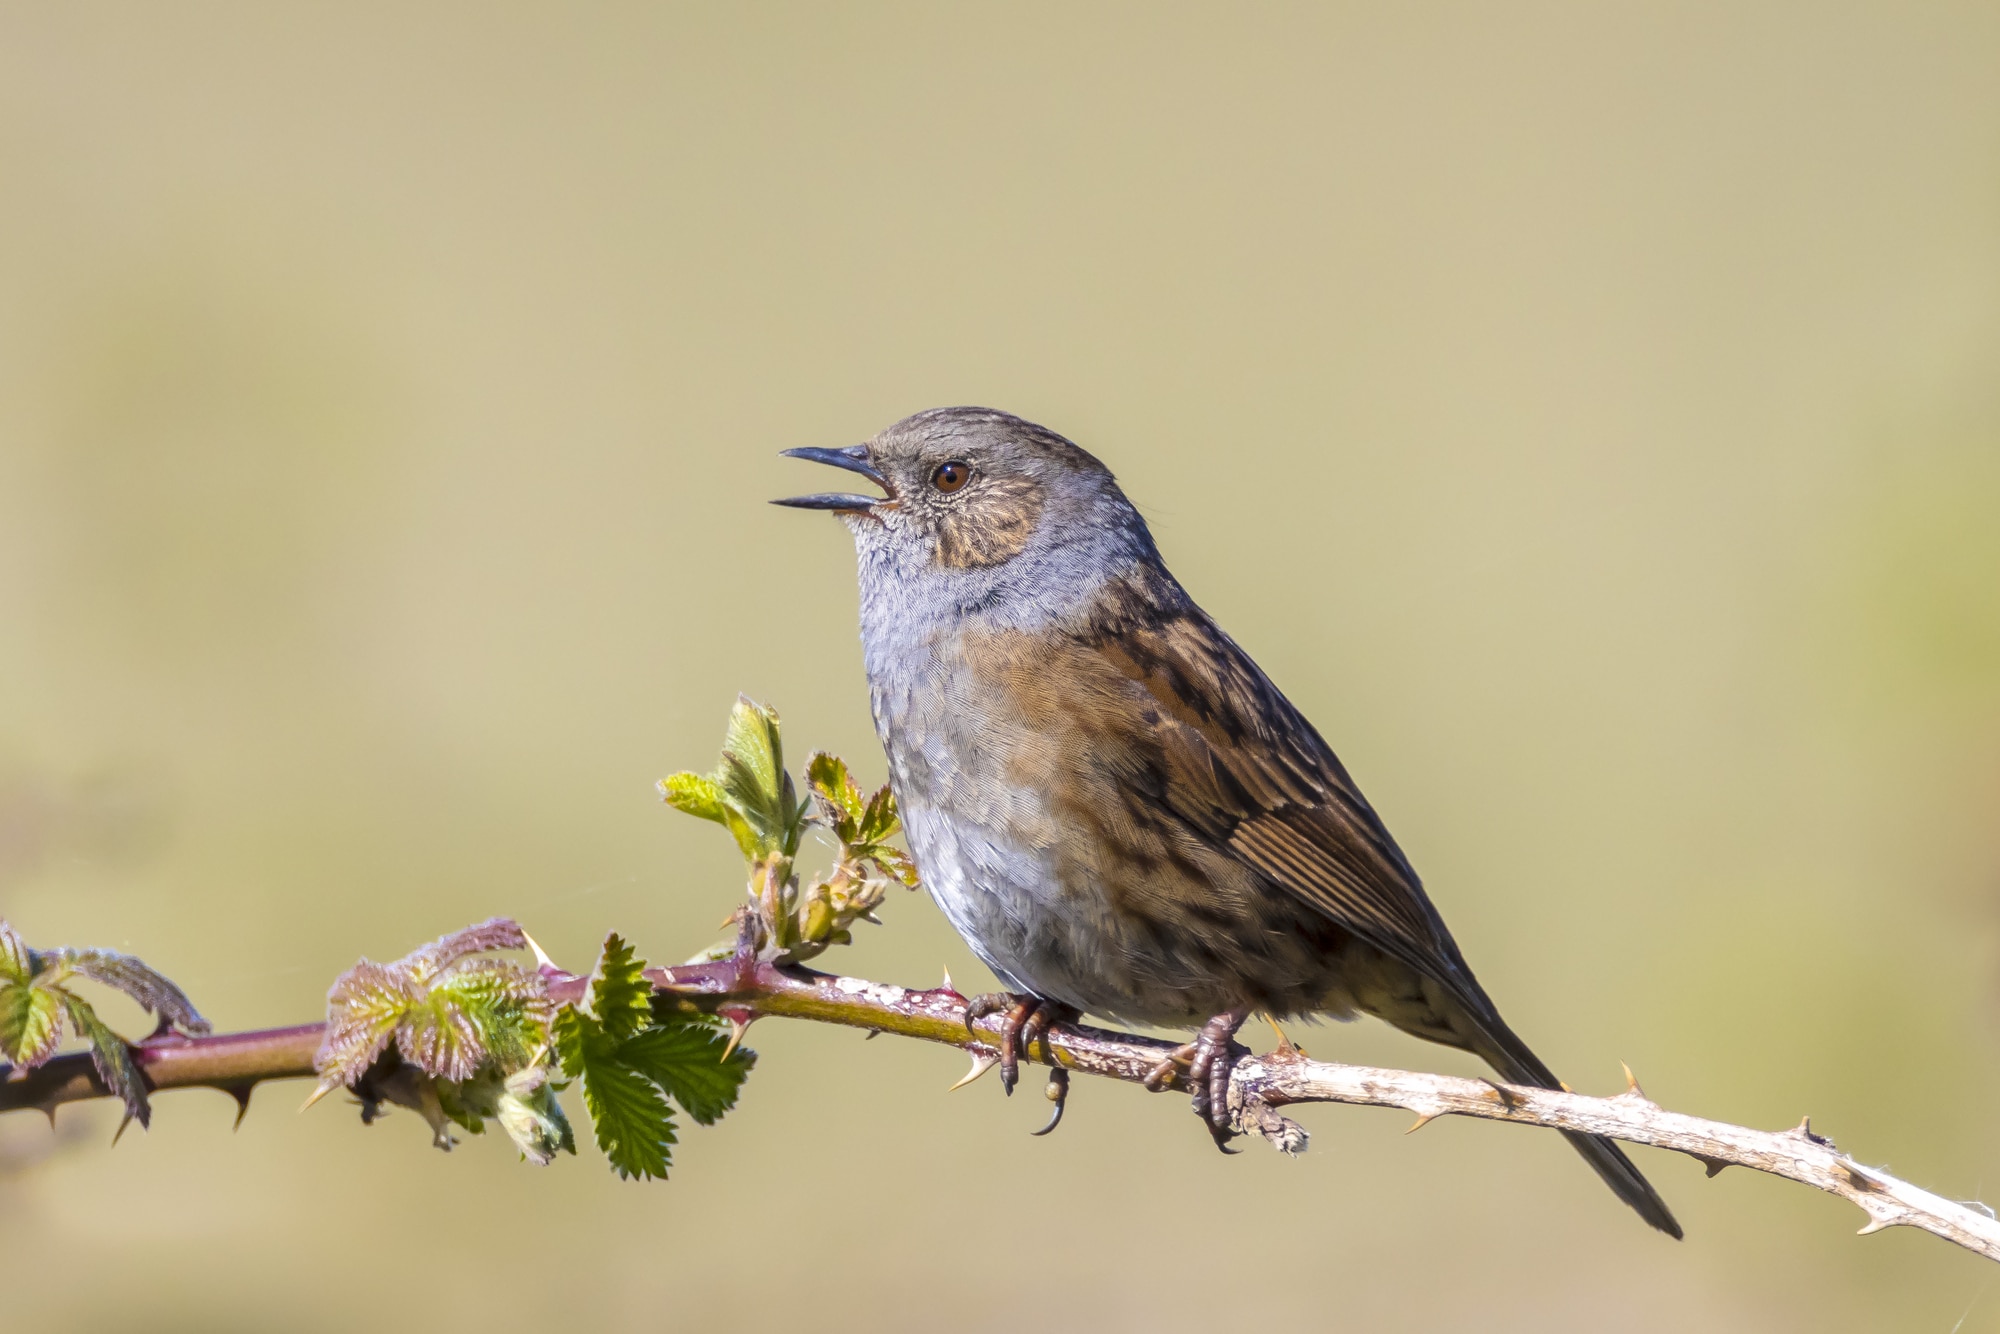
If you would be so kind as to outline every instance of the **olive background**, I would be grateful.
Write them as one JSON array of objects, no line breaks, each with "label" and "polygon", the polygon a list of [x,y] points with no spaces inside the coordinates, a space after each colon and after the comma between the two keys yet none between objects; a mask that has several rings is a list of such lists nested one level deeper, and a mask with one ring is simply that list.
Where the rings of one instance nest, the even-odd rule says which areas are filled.
[{"label": "olive background", "polygon": [[[336,972],[494,913],[511,914],[574,968],[616,927],[657,960],[692,954],[741,893],[730,840],[659,805],[654,779],[711,763],[737,690],[779,707],[794,757],[832,748],[880,781],[857,644],[851,546],[836,521],[763,503],[826,483],[779,448],[848,444],[923,406],[984,402],[1048,423],[1106,459],[1149,520],[1174,571],[1326,733],[1390,823],[1510,1021],[1580,1090],[1619,1090],[1621,1059],[1670,1107],[1775,1129],[1809,1115],[1845,1148],[1953,1198],[2000,1197],[2000,77],[2000,9],[1990,4],[659,5],[0,5],[0,906],[31,941],[124,947],[166,970],[225,1029],[310,1020]],[[223,1096],[174,1092],[113,1149],[111,1108],[0,1118],[0,1323],[24,1329],[498,1328],[1811,1330],[2000,1330],[1989,1266],[1908,1229],[1857,1241],[1859,1210],[1792,1185],[1637,1149],[1689,1232],[1677,1245],[1640,1226],[1552,1134],[1355,1108],[1307,1108],[1311,1153],[1216,1155],[1180,1100],[1085,1080],[1058,1135],[1031,1140],[1047,1104],[982,1084],[945,1096],[965,1062],[947,1050],[768,1020],[743,1106],[716,1129],[685,1128],[669,1183],[619,1183],[595,1153],[534,1170],[492,1134],[441,1155],[408,1113],[366,1129],[335,1099],[297,1116],[303,1084],[263,1088],[239,1131]],[[928,900],[900,894],[833,966],[886,981],[987,980]],[[1314,1056],[1470,1073],[1467,1060],[1367,1023],[1296,1029]]]}]

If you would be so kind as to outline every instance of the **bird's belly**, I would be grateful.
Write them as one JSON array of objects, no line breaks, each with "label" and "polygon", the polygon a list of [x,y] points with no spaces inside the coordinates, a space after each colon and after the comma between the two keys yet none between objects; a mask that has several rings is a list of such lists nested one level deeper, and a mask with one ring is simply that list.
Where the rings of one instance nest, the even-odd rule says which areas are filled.
[{"label": "bird's belly", "polygon": [[1087,1007],[1082,980],[1051,964],[1072,950],[1086,945],[1096,933],[1088,906],[1074,901],[1056,882],[1044,858],[1005,831],[976,824],[917,799],[903,806],[906,833],[928,892],[966,942],[1009,988]]},{"label": "bird's belly", "polygon": [[[905,812],[907,834],[930,894],[972,949],[1008,988],[1055,1000],[1106,1018],[1167,1026],[1192,1026],[1226,1010],[1252,1006],[1287,1013],[1320,1008],[1311,999],[1325,984],[1317,978],[1327,963],[1295,932],[1279,932],[1256,949],[1246,933],[1179,924],[1164,930],[1116,911],[1104,885],[1062,874],[1046,849],[917,802]],[[1275,999],[1265,983],[1281,975],[1301,979],[1295,998]],[[1279,963],[1268,954],[1272,946],[1293,957]]]},{"label": "bird's belly", "polygon": [[[1167,1026],[1192,1026],[1226,1010],[1248,1007],[1293,1014],[1312,1010],[1330,983],[1327,947],[1282,901],[1243,881],[1241,869],[1217,860],[1214,878],[1144,858],[1122,859],[1074,815],[1077,782],[1104,781],[1103,774],[1024,725],[1006,700],[981,698],[978,674],[934,663],[926,671],[872,676],[876,719],[908,839],[924,883],[954,927],[1006,986],[1112,1019]],[[950,681],[950,689],[916,690],[913,680]],[[1072,800],[1057,804],[1051,793],[1067,782]]]}]

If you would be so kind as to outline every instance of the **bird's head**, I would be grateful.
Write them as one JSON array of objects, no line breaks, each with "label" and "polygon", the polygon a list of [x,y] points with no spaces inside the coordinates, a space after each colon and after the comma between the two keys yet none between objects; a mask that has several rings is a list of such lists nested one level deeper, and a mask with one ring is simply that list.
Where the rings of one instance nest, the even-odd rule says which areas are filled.
[{"label": "bird's head", "polygon": [[927,409],[893,424],[865,443],[841,449],[797,448],[784,454],[845,468],[877,484],[887,494],[823,493],[776,500],[777,505],[834,511],[847,521],[865,555],[885,556],[907,574],[991,571],[1024,556],[1047,555],[1067,546],[1150,545],[1143,522],[1125,499],[1108,470],[1092,455],[1053,431],[1000,411],[973,406]]}]

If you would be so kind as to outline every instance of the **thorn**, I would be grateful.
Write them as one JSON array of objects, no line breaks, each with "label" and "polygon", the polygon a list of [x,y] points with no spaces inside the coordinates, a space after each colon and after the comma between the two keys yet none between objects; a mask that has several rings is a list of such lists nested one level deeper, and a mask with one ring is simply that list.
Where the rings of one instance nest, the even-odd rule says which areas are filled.
[{"label": "thorn", "polygon": [[941,989],[948,993],[955,995],[959,994],[956,989],[947,965],[943,970]]},{"label": "thorn", "polygon": [[871,1028],[864,1033],[864,1041],[871,1041],[881,1035],[881,1030]]},{"label": "thorn", "polygon": [[1443,1112],[1419,1112],[1415,1121],[1406,1129],[1405,1134],[1411,1134],[1421,1129],[1435,1119],[1444,1114]]},{"label": "thorn", "polygon": [[135,1118],[128,1109],[125,1113],[118,1128],[115,1132],[112,1143],[114,1147],[118,1144],[126,1130]]},{"label": "thorn", "polygon": [[971,1069],[960,1079],[946,1091],[954,1091],[973,1083],[999,1063],[999,1056],[976,1050],[971,1056]]},{"label": "thorn", "polygon": [[1787,1133],[1792,1136],[1800,1138],[1817,1145],[1831,1147],[1833,1142],[1828,1138],[1812,1131],[1809,1116],[1803,1118],[1797,1127]]},{"label": "thorn", "polygon": [[1857,1231],[1857,1236],[1864,1236],[1885,1230],[1890,1227],[1896,1225],[1895,1221],[1870,1215],[1870,1221],[1863,1227]]},{"label": "thorn", "polygon": [[747,1032],[750,1022],[757,1016],[747,1015],[742,1010],[725,1013],[731,1025],[731,1033],[718,1063],[726,1062],[730,1055],[735,1051]]},{"label": "thorn", "polygon": [[1498,1100],[1503,1107],[1511,1111],[1522,1105],[1523,1099],[1509,1089],[1490,1079],[1481,1080],[1492,1088]]},{"label": "thorn", "polygon": [[254,1085],[243,1085],[238,1087],[224,1089],[223,1091],[233,1098],[237,1104],[237,1110],[232,1126],[233,1131],[239,1128],[249,1108]]},{"label": "thorn", "polygon": [[322,1081],[309,1096],[299,1109],[301,1113],[309,1109],[320,1100],[340,1087],[337,1083]]},{"label": "thorn", "polygon": [[51,1130],[54,1130],[56,1125],[55,1110],[55,1103],[50,1103],[42,1106],[39,1110],[43,1110],[48,1120]]},{"label": "thorn", "polygon": [[1297,1054],[1299,1050],[1284,1032],[1274,1017],[1266,1013],[1264,1016],[1278,1037],[1279,1043],[1278,1052],[1288,1055]]},{"label": "thorn", "polygon": [[1720,1174],[1724,1169],[1732,1164],[1722,1160],[1696,1155],[1697,1159],[1704,1164],[1706,1177],[1711,1179]]},{"label": "thorn", "polygon": [[539,970],[560,972],[565,971],[558,967],[536,940],[523,929],[521,933],[535,958]]},{"label": "thorn", "polygon": [[1646,1100],[1646,1096],[1629,1065],[1621,1061],[1621,1067],[1628,1081],[1628,1087],[1622,1096],[1635,1097],[1641,1100]]}]

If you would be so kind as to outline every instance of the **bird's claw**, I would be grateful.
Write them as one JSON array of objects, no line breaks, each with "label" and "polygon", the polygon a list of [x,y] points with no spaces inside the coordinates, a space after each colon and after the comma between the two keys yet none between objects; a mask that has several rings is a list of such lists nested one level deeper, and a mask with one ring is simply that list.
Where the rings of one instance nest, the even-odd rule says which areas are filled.
[{"label": "bird's claw", "polygon": [[[1191,1048],[1187,1073],[1192,1109],[1201,1118],[1218,1148],[1226,1153],[1236,1153],[1227,1144],[1236,1135],[1228,1104],[1230,1078],[1235,1064],[1249,1050],[1234,1042],[1234,1035],[1247,1017],[1247,1012],[1235,1011],[1216,1016],[1205,1024]],[[1168,1065],[1188,1047],[1174,1052],[1162,1065]]]},{"label": "bird's claw", "polygon": [[1020,1059],[1030,1057],[1035,1043],[1042,1042],[1044,1056],[1053,1069],[1047,1095],[1056,1107],[1049,1123],[1038,1134],[1046,1134],[1060,1122],[1068,1088],[1067,1072],[1057,1062],[1047,1039],[1052,1029],[1078,1016],[1070,1007],[1030,995],[1001,992],[978,995],[967,1002],[965,1023],[968,1031],[975,1031],[976,1022],[995,1014],[1004,1014],[998,1046],[1002,1089],[1010,1096],[1018,1080]]},{"label": "bird's claw", "polygon": [[1036,1137],[1048,1135],[1061,1123],[1069,1090],[1069,1071],[1057,1065],[1051,1070],[1045,1094],[1053,1105],[1049,1121],[1040,1129],[1030,1133]]}]

